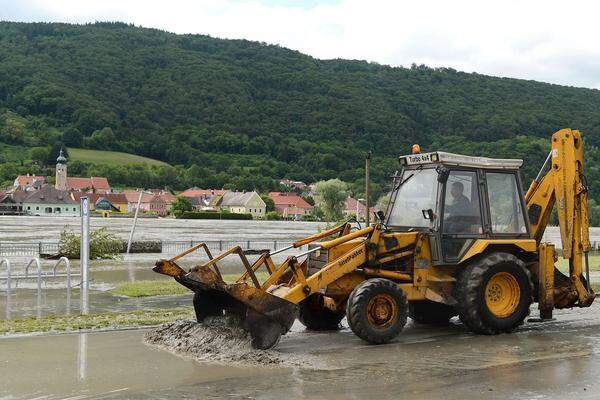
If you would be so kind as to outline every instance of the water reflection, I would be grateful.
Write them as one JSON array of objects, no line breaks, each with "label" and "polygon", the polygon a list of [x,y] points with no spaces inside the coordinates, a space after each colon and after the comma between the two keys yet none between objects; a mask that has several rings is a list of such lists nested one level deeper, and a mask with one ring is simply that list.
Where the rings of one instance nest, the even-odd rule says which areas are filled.
[{"label": "water reflection", "polygon": [[78,366],[77,370],[78,372],[77,377],[78,381],[83,381],[86,379],[87,371],[87,363],[88,341],[88,333],[80,333],[78,340]]}]

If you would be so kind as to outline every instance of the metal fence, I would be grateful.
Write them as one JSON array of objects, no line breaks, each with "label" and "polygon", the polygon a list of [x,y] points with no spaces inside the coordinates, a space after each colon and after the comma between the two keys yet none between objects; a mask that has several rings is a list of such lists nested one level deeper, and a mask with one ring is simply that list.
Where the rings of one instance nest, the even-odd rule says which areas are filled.
[{"label": "metal fence", "polygon": [[284,241],[272,240],[268,241],[262,240],[242,240],[238,241],[220,240],[214,240],[212,241],[162,241],[162,252],[166,254],[173,254],[181,252],[200,243],[206,243],[209,249],[216,252],[224,251],[230,248],[238,246],[244,249],[261,250],[267,250],[274,251],[290,245],[294,242],[288,241]]},{"label": "metal fence", "polygon": [[27,256],[45,254],[58,254],[58,242],[0,242],[0,256]]},{"label": "metal fence", "polygon": [[[202,242],[206,243],[210,250],[215,252],[220,251],[224,251],[232,247],[239,246],[244,249],[263,250],[267,250],[274,251],[292,244],[292,241],[272,240],[241,240],[237,241],[223,240],[215,240],[203,241],[192,240],[188,241],[161,241],[162,253],[167,254],[175,254],[181,252]],[[13,256],[29,256],[50,255],[58,253],[58,242],[0,242],[0,256],[4,257]],[[137,243],[144,243],[142,241]]]}]

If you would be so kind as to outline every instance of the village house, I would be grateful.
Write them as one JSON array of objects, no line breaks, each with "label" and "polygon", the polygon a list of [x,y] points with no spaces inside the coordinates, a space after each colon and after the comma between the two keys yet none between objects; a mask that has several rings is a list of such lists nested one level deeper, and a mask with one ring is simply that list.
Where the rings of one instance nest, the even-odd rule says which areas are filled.
[{"label": "village house", "polygon": [[199,198],[211,196],[221,196],[230,191],[225,189],[201,189],[197,187],[193,187],[185,190],[178,195],[189,199],[194,198]]},{"label": "village house", "polygon": [[22,202],[22,208],[23,212],[29,215],[50,216],[80,216],[80,204],[71,198],[69,192],[58,190],[50,185],[44,185],[41,189],[29,194]]},{"label": "village house", "polygon": [[76,191],[90,191],[96,193],[111,193],[111,188],[106,177],[67,177],[66,182],[66,189]]},{"label": "village house", "polygon": [[232,213],[247,214],[251,214],[255,218],[264,218],[266,211],[266,205],[258,193],[254,191],[250,192],[227,192],[223,194],[219,206],[225,210]]},{"label": "village house", "polygon": [[124,193],[94,193],[72,192],[71,197],[76,201],[80,203],[82,197],[87,196],[89,199],[89,211],[100,210],[123,213],[128,213],[128,200]]},{"label": "village house", "polygon": [[14,180],[13,184],[13,188],[27,191],[30,190],[37,190],[42,187],[45,183],[45,176],[37,176],[34,174],[27,174],[25,175],[20,175]]},{"label": "village house", "polygon": [[23,210],[22,205],[23,201],[31,192],[26,191],[20,188],[13,187],[4,191],[0,191],[0,215],[18,215],[23,214]]},{"label": "village house", "polygon": [[294,193],[280,192],[270,192],[269,196],[273,201],[275,205],[275,210],[282,218],[287,219],[299,220],[302,216],[302,215],[309,214],[314,207],[312,206],[301,197]]},{"label": "village house", "polygon": [[[362,221],[366,219],[366,205],[363,203],[364,199],[356,199],[350,196],[348,196],[345,201],[345,207],[344,212],[346,216],[355,215],[357,219]],[[371,216],[377,210],[372,207],[370,208]]]},{"label": "village house", "polygon": [[[166,216],[170,210],[171,205],[176,198],[174,195],[166,191],[158,190],[153,190],[151,191],[143,191],[140,206],[140,211],[145,212],[152,212],[157,214],[160,216]],[[123,193],[126,198],[128,206],[127,208],[128,212],[135,212],[140,194],[140,190],[125,190]]]},{"label": "village house", "polygon": [[304,190],[307,186],[304,182],[300,181],[295,181],[288,179],[282,179],[281,181],[280,179],[280,184],[290,189],[291,190],[300,192]]},{"label": "village house", "polygon": [[223,196],[219,195],[208,195],[210,196],[205,196],[188,198],[191,204],[194,211],[205,212],[213,212],[218,211],[218,204]]}]

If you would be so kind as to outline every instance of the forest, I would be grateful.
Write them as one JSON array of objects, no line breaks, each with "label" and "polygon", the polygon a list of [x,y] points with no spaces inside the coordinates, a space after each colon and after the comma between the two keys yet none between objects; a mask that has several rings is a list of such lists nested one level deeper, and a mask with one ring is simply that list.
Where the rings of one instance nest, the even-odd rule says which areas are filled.
[{"label": "forest", "polygon": [[[563,127],[579,128],[586,137],[587,180],[591,183],[600,178],[600,91],[515,79],[501,78],[421,65],[395,67],[354,60],[321,60],[279,46],[243,40],[224,40],[202,35],[181,35],[119,23],[99,23],[84,25],[0,22],[0,185],[9,184],[17,173],[31,172],[52,175],[56,151],[60,146],[120,151],[166,161],[170,166],[129,166],[72,162],[69,167],[72,174],[105,175],[116,186],[165,186],[177,191],[192,186],[268,191],[278,188],[281,177],[309,182],[338,178],[348,183],[359,197],[364,183],[364,154],[372,149],[373,200],[388,190],[389,177],[398,167],[397,157],[410,151],[412,143],[419,143],[424,151],[441,150],[482,156],[524,158],[524,180],[530,181],[548,153],[551,133]],[[600,202],[600,186],[590,185],[591,197]]]}]

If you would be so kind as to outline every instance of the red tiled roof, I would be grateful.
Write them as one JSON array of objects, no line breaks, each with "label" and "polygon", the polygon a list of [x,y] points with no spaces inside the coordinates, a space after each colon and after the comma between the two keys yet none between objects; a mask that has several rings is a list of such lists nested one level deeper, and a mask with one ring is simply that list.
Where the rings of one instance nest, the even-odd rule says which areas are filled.
[{"label": "red tiled roof", "polygon": [[180,196],[187,197],[187,198],[202,197],[214,195],[222,195],[228,192],[229,192],[229,190],[223,189],[208,189],[190,188],[181,193]]},{"label": "red tiled roof", "polygon": [[103,177],[92,177],[88,178],[84,177],[67,177],[67,189],[79,190],[83,189],[90,188],[98,190],[109,190],[110,188],[107,178]]},{"label": "red tiled roof", "polygon": [[17,185],[23,187],[23,186],[32,185],[35,181],[39,181],[42,183],[46,182],[45,181],[45,177],[43,176],[27,175],[18,175],[15,181]]},{"label": "red tiled roof", "polygon": [[91,203],[96,203],[99,198],[104,198],[113,204],[127,204],[128,202],[127,198],[124,193],[90,193],[76,192],[72,192],[73,199],[79,202],[82,197],[87,196],[90,200]]},{"label": "red tiled roof", "polygon": [[289,207],[293,207],[301,209],[312,209],[313,207],[301,197],[297,195],[292,193],[276,192],[270,192],[269,196],[274,202],[276,206]]},{"label": "red tiled roof", "polygon": [[[138,190],[126,190],[122,193],[126,196],[128,202],[137,204],[138,198],[139,200],[139,195],[140,191]],[[154,196],[154,194],[145,192],[143,192],[141,203],[147,203],[151,201],[151,200]]]},{"label": "red tiled roof", "polygon": [[158,195],[162,200],[168,204],[169,204],[176,200],[176,196],[168,192],[158,194]]}]

